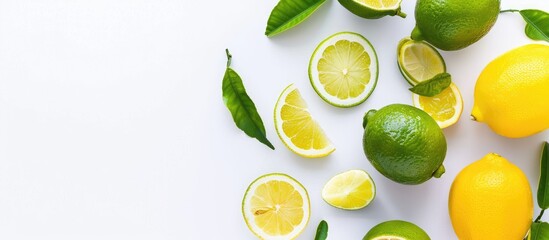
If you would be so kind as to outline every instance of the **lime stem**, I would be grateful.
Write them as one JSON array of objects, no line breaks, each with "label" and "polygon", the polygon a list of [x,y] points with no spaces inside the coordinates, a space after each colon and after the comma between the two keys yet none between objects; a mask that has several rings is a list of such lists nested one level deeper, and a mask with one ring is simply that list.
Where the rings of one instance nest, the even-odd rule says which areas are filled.
[{"label": "lime stem", "polygon": [[226,53],[228,61],[227,59],[227,68],[230,67],[231,62],[232,58],[232,56],[229,51],[230,50],[226,49]]},{"label": "lime stem", "polygon": [[403,18],[406,18],[407,14],[403,12],[402,13],[399,9],[396,14],[397,15]]},{"label": "lime stem", "polygon": [[534,222],[536,222],[536,223],[540,221],[544,213],[545,209],[542,209],[540,213],[537,218],[536,218]]},{"label": "lime stem", "polygon": [[521,10],[511,9],[506,9],[508,10],[504,10],[500,11],[500,13],[513,12],[518,12]]}]

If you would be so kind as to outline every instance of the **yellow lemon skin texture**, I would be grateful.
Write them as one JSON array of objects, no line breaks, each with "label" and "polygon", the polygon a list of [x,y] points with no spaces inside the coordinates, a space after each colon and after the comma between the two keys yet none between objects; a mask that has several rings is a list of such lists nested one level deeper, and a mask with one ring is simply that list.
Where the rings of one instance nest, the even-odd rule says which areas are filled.
[{"label": "yellow lemon skin texture", "polygon": [[480,75],[476,83],[474,95],[474,106],[471,114],[474,120],[488,124],[493,131],[500,135],[511,138],[519,138],[529,136],[549,128],[549,46],[538,44],[529,44],[510,51],[500,56],[487,65]]},{"label": "yellow lemon skin texture", "polygon": [[522,240],[526,235],[532,222],[533,210],[532,192],[527,178],[521,170],[506,159],[494,153],[490,154],[464,168],[456,177],[450,189],[449,202],[449,213],[454,230],[460,240]]}]

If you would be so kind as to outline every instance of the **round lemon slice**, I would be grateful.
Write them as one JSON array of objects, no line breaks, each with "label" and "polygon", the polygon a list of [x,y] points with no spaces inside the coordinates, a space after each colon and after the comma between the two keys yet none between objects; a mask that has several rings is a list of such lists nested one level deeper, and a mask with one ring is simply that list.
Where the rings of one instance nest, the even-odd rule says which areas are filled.
[{"label": "round lemon slice", "polygon": [[327,156],[335,150],[334,146],[326,136],[320,126],[311,116],[306,103],[301,96],[298,89],[292,84],[283,90],[275,106],[274,117],[275,127],[278,135],[284,144],[292,151],[301,156],[310,158]]},{"label": "round lemon slice", "polygon": [[315,50],[310,60],[309,67],[309,76],[311,84],[317,93],[322,99],[331,104],[338,107],[350,107],[355,106],[363,102],[368,98],[375,88],[378,77],[378,64],[376,52],[368,40],[359,34],[350,32],[340,32],[329,37],[320,43]]},{"label": "round lemon slice", "polygon": [[251,183],[244,196],[242,206],[242,212],[246,223],[248,227],[255,235],[261,239],[270,240],[278,240],[295,239],[304,229],[309,221],[310,213],[310,202],[308,194],[305,188],[295,179],[285,174],[277,173],[272,173],[260,177]]},{"label": "round lemon slice", "polygon": [[405,39],[401,40],[397,49],[397,61],[400,71],[405,79],[413,86],[423,81],[433,78],[435,75],[446,72],[446,68],[444,60],[440,54],[435,48],[423,41],[414,41],[406,37]]},{"label": "round lemon slice", "polygon": [[329,204],[335,207],[347,210],[355,210],[363,208],[370,204],[375,197],[376,190],[374,182],[367,172],[361,170],[352,170],[338,174],[331,178],[325,185],[322,191],[322,198]]},{"label": "round lemon slice", "polygon": [[451,85],[440,93],[432,97],[421,96],[417,94],[413,94],[413,105],[423,110],[433,117],[441,128],[445,128],[450,126],[457,122],[461,115],[463,108],[463,102],[460,91],[457,86],[452,82]]}]

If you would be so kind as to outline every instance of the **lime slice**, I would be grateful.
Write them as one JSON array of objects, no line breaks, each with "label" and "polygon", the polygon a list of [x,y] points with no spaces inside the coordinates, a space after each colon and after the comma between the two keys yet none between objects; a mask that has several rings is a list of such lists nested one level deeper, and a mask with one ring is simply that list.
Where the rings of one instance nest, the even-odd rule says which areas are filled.
[{"label": "lime slice", "polygon": [[308,110],[307,105],[301,96],[298,89],[292,84],[283,90],[275,106],[274,117],[275,127],[278,135],[284,144],[292,151],[301,156],[310,158],[327,156],[335,150],[335,148],[317,122],[312,117]]},{"label": "lime slice", "polygon": [[377,56],[374,49],[367,39],[357,33],[347,32],[341,32],[333,35],[322,41],[315,50],[310,60],[309,67],[309,76],[311,84],[319,96],[327,102],[338,107],[350,107],[355,106],[363,102],[368,98],[375,88],[378,76],[378,65]]},{"label": "lime slice", "polygon": [[441,128],[445,128],[450,126],[456,123],[459,119],[461,115],[463,108],[463,102],[460,91],[454,83],[451,83],[451,85],[440,93],[432,97],[421,96],[417,94],[413,94],[413,105],[423,110],[429,114],[437,123]]},{"label": "lime slice", "polygon": [[392,16],[397,15],[404,18],[406,14],[400,11],[401,7],[401,0],[339,0],[340,4],[344,6],[348,10],[358,16],[369,19],[375,19],[380,18],[386,16]]},{"label": "lime slice", "polygon": [[376,191],[375,185],[369,174],[362,170],[351,170],[339,174],[331,178],[325,185],[322,191],[322,198],[329,204],[335,207],[347,210],[354,210],[363,208],[370,204],[373,199],[374,199]]},{"label": "lime slice", "polygon": [[303,231],[309,221],[310,213],[310,203],[308,194],[305,188],[295,179],[285,174],[277,173],[272,173],[260,177],[251,183],[244,196],[242,206],[242,212],[246,223],[248,227],[255,235],[261,239],[294,239]]},{"label": "lime slice", "polygon": [[422,41],[414,41],[406,37],[405,39],[401,40],[398,46],[397,53],[397,60],[400,71],[406,80],[413,86],[420,82],[433,78],[435,75],[446,72],[446,68],[444,60],[437,50],[430,45]]}]

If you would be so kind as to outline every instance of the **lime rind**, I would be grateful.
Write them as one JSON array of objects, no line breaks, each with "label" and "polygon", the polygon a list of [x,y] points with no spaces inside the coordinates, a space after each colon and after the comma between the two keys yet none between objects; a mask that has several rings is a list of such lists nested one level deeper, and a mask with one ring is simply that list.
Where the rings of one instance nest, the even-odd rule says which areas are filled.
[{"label": "lime rind", "polygon": [[[283,90],[276,103],[274,111],[274,117],[275,129],[279,137],[286,147],[296,154],[308,158],[315,158],[324,157],[330,154],[335,151],[335,147],[332,142],[327,139],[330,144],[322,149],[302,149],[295,145],[294,145],[292,141],[286,137],[282,130],[282,126],[283,122],[279,118],[279,114],[281,110],[284,105],[284,101],[289,93],[295,90],[299,91],[294,84],[290,84]],[[320,133],[326,136],[323,131]],[[311,114],[311,118],[315,121]]]},{"label": "lime rind", "polygon": [[[247,188],[243,198],[242,205],[242,213],[246,224],[250,231],[256,236],[260,239],[271,240],[279,240],[294,239],[300,235],[304,230],[309,222],[310,216],[310,199],[307,191],[303,185],[298,181],[294,178],[286,174],[282,173],[269,173],[261,176],[254,180]],[[247,203],[249,203],[253,195],[254,190],[260,185],[272,180],[276,180],[283,181],[289,183],[293,186],[295,190],[299,192],[301,196],[305,199],[303,208],[304,212],[304,218],[300,224],[294,228],[294,231],[289,234],[282,236],[273,236],[269,235],[259,228],[250,223],[250,221],[254,221],[253,213],[250,211],[246,211]]]},{"label": "lime rind", "polygon": [[[368,206],[375,199],[376,193],[376,187],[375,183],[371,177],[366,171],[362,170],[352,170],[340,173],[331,178],[325,185],[322,191],[322,197],[325,202],[330,205],[337,208],[345,210],[356,210],[361,209]],[[331,195],[328,191],[337,180],[340,180],[337,178],[345,177],[346,174],[361,174],[364,179],[372,184],[371,193],[372,194],[371,198],[364,202],[364,204],[359,206],[353,207],[347,207],[334,204],[330,201]],[[343,186],[341,190],[346,187]]]},{"label": "lime rind", "polygon": [[436,53],[436,59],[440,60],[437,64],[442,66],[442,70],[440,73],[446,72],[446,65],[444,60],[439,52],[431,45],[423,41],[419,41],[413,40],[409,38],[403,38],[399,43],[397,47],[397,62],[399,70],[404,78],[407,80],[410,85],[414,86],[418,84],[419,82],[424,81],[429,79],[417,79],[404,67],[403,60],[403,50],[407,47],[412,44],[416,47],[421,47],[426,48],[426,50],[432,53]]},{"label": "lime rind", "polygon": [[[352,32],[339,32],[323,40],[316,48],[313,53],[309,62],[308,73],[311,84],[316,93],[325,101],[333,106],[345,108],[356,106],[367,100],[374,90],[377,84],[379,71],[378,59],[375,50],[369,41],[360,34]],[[345,40],[359,43],[370,57],[370,64],[369,68],[370,72],[370,80],[361,94],[354,98],[340,99],[328,93],[320,81],[319,76],[319,72],[317,68],[317,64],[323,56],[324,51],[330,46],[341,40]]]}]

